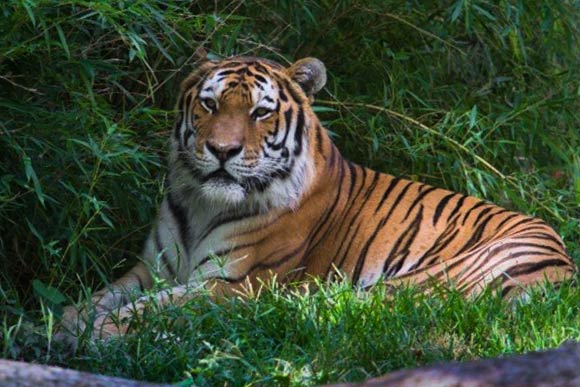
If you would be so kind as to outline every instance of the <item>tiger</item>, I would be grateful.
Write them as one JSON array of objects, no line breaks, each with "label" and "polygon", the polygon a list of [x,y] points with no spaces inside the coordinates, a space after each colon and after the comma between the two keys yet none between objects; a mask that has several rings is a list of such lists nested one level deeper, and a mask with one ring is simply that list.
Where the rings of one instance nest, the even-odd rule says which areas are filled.
[{"label": "tiger", "polygon": [[143,312],[152,295],[130,300],[128,295],[143,294],[160,279],[170,286],[152,296],[161,306],[169,304],[182,305],[206,290],[216,297],[228,297],[244,289],[271,281],[287,284],[346,277],[355,288],[367,289],[381,282],[393,287],[410,285],[427,292],[435,286],[452,286],[466,296],[474,296],[491,287],[505,297],[546,281],[558,284],[576,274],[576,267],[558,234],[542,220],[511,211],[477,198],[365,168],[344,158],[313,110],[314,95],[326,85],[326,67],[319,59],[308,57],[286,66],[272,60],[250,56],[235,56],[218,60],[205,58],[182,83],[177,100],[175,125],[170,132],[167,181],[164,197],[138,263],[122,277],[92,296],[93,319],[88,323],[80,308],[70,306],[65,309],[63,325],[76,334],[88,329],[93,337],[103,339],[129,333],[132,316]]}]

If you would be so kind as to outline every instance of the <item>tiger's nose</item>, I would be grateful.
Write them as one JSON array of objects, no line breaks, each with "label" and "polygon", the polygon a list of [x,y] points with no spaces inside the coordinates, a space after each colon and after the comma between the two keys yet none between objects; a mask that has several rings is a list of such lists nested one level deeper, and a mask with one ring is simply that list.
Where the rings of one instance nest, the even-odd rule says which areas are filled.
[{"label": "tiger's nose", "polygon": [[207,148],[220,162],[224,162],[237,155],[242,151],[242,145],[238,143],[220,143],[209,140],[205,143]]}]

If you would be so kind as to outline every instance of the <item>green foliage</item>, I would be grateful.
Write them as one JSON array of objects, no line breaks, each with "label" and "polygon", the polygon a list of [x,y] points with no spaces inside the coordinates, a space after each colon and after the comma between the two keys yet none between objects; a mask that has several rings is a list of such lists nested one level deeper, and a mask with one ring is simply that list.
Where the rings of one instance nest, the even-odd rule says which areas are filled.
[{"label": "green foliage", "polygon": [[[327,287],[306,297],[270,289],[259,298],[216,305],[202,298],[186,310],[168,310],[150,319],[151,326],[132,338],[93,348],[84,343],[76,355],[51,347],[52,314],[126,270],[136,259],[163,192],[165,142],[172,125],[175,92],[181,79],[195,66],[195,49],[204,45],[213,55],[256,54],[287,63],[306,55],[323,59],[331,77],[317,101],[316,109],[347,157],[377,169],[483,197],[507,207],[543,217],[561,233],[576,261],[580,255],[580,138],[579,5],[571,1],[526,2],[522,0],[384,1],[270,1],[238,2],[138,0],[95,1],[7,0],[0,7],[0,302],[2,357],[74,364],[79,368],[131,377],[209,385],[223,384],[244,385],[261,384],[298,385],[357,379],[387,371],[446,359],[465,359],[554,346],[569,338],[578,338],[578,291],[572,288],[534,296],[531,303],[514,307],[503,305],[491,296],[469,303],[453,295],[428,300],[405,291],[393,300],[385,303],[380,289],[361,296],[343,284]],[[159,337],[158,333],[171,329],[172,335]],[[177,316],[184,324],[173,326]]]}]

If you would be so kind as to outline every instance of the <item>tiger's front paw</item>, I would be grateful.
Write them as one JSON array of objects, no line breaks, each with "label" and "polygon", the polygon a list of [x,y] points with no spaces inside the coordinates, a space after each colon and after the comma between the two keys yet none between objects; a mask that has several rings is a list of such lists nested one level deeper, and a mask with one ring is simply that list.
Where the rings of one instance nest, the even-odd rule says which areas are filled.
[{"label": "tiger's front paw", "polygon": [[120,336],[127,334],[129,330],[129,322],[127,319],[123,319],[119,318],[118,314],[114,313],[106,313],[108,314],[103,314],[97,317],[94,322],[92,332],[92,338],[95,339],[107,340],[113,337]]},{"label": "tiger's front paw", "polygon": [[88,313],[84,310],[79,311],[75,306],[69,305],[63,309],[63,315],[53,337],[54,341],[65,344],[68,347],[74,350],[78,347],[78,338],[86,331],[87,327]]},{"label": "tiger's front paw", "polygon": [[61,322],[53,338],[54,341],[61,343],[74,350],[78,347],[79,340],[84,334],[89,341],[102,340],[106,340],[112,337],[126,334],[128,330],[129,324],[119,317],[119,312],[101,312],[89,318],[86,313],[80,312],[73,307],[66,307]]},{"label": "tiger's front paw", "polygon": [[124,335],[128,334],[135,325],[138,324],[142,317],[145,304],[140,302],[130,304],[112,312],[102,313],[97,316],[93,324],[92,337],[96,339],[101,339],[106,340],[112,337]]}]

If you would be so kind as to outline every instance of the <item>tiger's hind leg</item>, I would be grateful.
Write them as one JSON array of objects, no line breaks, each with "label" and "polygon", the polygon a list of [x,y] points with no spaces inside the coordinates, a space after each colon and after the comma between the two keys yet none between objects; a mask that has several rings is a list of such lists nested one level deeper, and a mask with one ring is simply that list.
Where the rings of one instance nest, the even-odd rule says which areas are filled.
[{"label": "tiger's hind leg", "polygon": [[428,292],[430,286],[435,282],[451,286],[467,296],[477,295],[490,285],[500,291],[503,297],[508,297],[531,286],[542,284],[546,281],[556,284],[572,277],[575,271],[575,266],[567,255],[559,239],[541,239],[528,237],[524,231],[517,235],[512,235],[488,242],[478,247],[452,258],[422,267],[386,280],[386,284],[395,286],[406,285],[416,286]]}]

